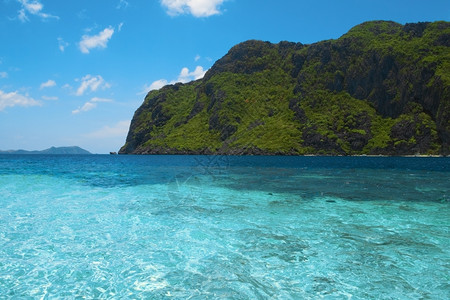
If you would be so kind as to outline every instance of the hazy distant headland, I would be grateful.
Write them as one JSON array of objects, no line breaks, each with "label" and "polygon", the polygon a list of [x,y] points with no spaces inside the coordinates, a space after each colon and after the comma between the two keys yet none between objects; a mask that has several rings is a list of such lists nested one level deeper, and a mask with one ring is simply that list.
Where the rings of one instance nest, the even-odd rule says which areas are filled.
[{"label": "hazy distant headland", "polygon": [[450,22],[401,24],[385,21],[372,21],[356,26],[337,40],[328,40],[308,45],[289,42],[272,43],[252,40],[236,45],[222,58],[215,63],[202,79],[185,84],[170,85],[148,93],[141,107],[135,112],[125,144],[120,150],[120,154],[265,154],[298,155],[318,154],[333,155],[449,155],[450,149]]},{"label": "hazy distant headland", "polygon": [[53,147],[43,150],[40,151],[36,150],[32,151],[22,150],[16,150],[0,151],[0,154],[31,154],[29,155],[36,154],[57,154],[76,155],[80,155],[93,154],[88,151],[79,147],[75,146],[70,146],[72,147]]}]

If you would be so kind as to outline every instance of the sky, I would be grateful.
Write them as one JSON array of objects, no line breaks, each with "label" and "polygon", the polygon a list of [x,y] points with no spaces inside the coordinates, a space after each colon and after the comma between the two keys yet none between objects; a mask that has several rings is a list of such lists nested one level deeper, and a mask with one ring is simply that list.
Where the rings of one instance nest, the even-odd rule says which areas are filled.
[{"label": "sky", "polygon": [[391,20],[402,24],[423,21],[450,20],[450,1],[444,0],[213,0],[0,0],[0,150],[22,149],[29,150],[41,150],[56,146],[79,146],[93,153],[107,153],[118,150],[125,142],[129,125],[135,111],[142,103],[147,92],[175,82],[187,82],[201,78],[207,70],[233,46],[246,40],[255,39],[273,42],[290,41],[308,44],[328,39],[336,39],[358,24],[372,20]]}]

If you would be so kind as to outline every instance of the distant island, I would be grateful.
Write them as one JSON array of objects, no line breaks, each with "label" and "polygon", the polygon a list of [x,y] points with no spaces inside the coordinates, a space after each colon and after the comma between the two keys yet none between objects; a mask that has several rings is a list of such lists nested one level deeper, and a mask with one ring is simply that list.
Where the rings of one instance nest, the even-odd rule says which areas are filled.
[{"label": "distant island", "polygon": [[338,39],[323,41],[308,45],[290,42],[273,43],[254,40],[247,41],[235,46],[209,69],[203,78],[190,83],[169,85],[149,92],[133,117],[125,145],[120,149],[119,154],[202,154],[307,155],[450,155],[450,23],[445,21],[413,23],[404,25],[388,21],[371,21],[356,26]]},{"label": "distant island", "polygon": [[75,146],[70,146],[72,147],[52,147],[44,150],[38,151],[16,150],[0,151],[0,154],[28,154],[32,155],[45,154],[59,155],[63,154],[68,155],[80,155],[93,154],[88,151],[79,147]]}]

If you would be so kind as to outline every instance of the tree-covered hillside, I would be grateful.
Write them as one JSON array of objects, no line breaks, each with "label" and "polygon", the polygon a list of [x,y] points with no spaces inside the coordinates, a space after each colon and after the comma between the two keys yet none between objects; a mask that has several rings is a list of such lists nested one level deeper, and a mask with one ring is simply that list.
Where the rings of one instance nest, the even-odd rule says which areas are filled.
[{"label": "tree-covered hillside", "polygon": [[324,41],[309,45],[299,43],[281,42],[277,44],[253,40],[236,45],[207,72],[204,78],[190,83],[170,85],[148,93],[142,106],[135,112],[125,144],[119,153],[154,154],[184,153],[215,154],[280,154],[293,155],[316,154],[345,155],[374,154],[396,155],[417,154],[450,154],[450,22],[419,23],[402,25],[394,22],[374,21],[356,26],[337,40]]}]

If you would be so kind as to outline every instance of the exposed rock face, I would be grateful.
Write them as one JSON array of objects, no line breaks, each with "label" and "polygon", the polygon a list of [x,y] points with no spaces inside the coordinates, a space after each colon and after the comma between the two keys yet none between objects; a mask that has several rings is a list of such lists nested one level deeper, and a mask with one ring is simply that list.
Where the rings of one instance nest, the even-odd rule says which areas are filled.
[{"label": "exposed rock face", "polygon": [[236,45],[208,71],[203,79],[186,84],[169,85],[157,91],[151,91],[133,117],[126,143],[119,153],[152,154],[217,154],[284,154],[288,155],[319,154],[341,155],[368,154],[402,155],[411,154],[450,154],[450,22],[407,24],[403,26],[394,22],[374,21],[356,26],[340,38],[308,45],[287,42],[273,43],[252,40]]}]

